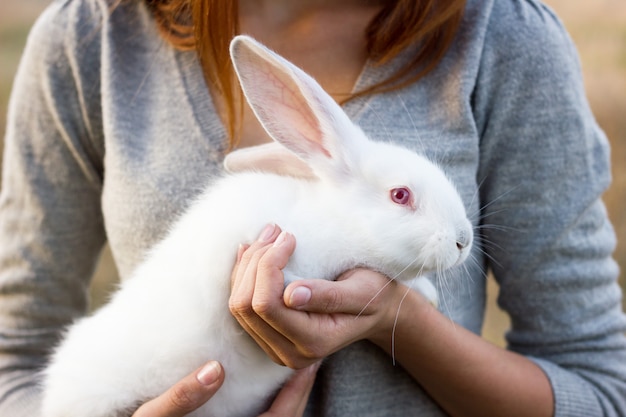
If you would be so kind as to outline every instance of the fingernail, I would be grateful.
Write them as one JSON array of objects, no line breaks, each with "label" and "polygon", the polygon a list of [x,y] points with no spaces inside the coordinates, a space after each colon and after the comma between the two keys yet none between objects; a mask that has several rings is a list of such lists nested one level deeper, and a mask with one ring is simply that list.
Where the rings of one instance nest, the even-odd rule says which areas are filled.
[{"label": "fingernail", "polygon": [[319,369],[322,363],[322,361],[321,360],[309,366],[309,368],[308,372],[311,374],[316,374]]},{"label": "fingernail", "polygon": [[204,385],[210,385],[214,383],[219,379],[221,371],[220,365],[217,362],[213,361],[206,364],[197,374],[197,378],[200,383]]},{"label": "fingernail", "polygon": [[237,262],[239,262],[242,260],[243,254],[247,248],[248,246],[249,245],[239,244],[237,254]]},{"label": "fingernail", "polygon": [[306,305],[310,300],[312,296],[312,291],[307,287],[301,286],[295,288],[292,292],[289,301],[291,307],[300,307]]},{"label": "fingernail", "polygon": [[282,231],[276,239],[273,244],[274,247],[280,246],[285,240],[287,235],[288,234],[284,231]]},{"label": "fingernail", "polygon": [[276,224],[267,224],[261,233],[258,239],[259,242],[269,242],[274,233],[276,228]]}]

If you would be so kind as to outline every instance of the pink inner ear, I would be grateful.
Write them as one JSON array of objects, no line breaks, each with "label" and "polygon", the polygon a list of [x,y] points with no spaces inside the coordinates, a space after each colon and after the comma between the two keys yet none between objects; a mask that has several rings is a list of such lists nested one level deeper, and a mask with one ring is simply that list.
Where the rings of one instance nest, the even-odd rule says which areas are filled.
[{"label": "pink inner ear", "polygon": [[[331,154],[323,145],[324,134],[320,122],[298,86],[289,75],[285,73],[283,69],[266,61],[257,62],[258,69],[263,71],[259,78],[267,85],[254,87],[258,91],[250,100],[256,100],[255,106],[258,116],[270,135],[287,146],[309,155],[323,153],[326,157],[331,158]],[[320,103],[316,102],[311,104],[321,107]]]}]

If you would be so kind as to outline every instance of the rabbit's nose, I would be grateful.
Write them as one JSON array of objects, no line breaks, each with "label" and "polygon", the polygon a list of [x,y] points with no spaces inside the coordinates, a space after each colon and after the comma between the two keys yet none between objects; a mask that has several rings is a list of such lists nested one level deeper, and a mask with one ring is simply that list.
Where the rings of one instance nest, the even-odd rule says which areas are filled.
[{"label": "rabbit's nose", "polygon": [[472,237],[472,233],[465,230],[462,230],[458,232],[456,241],[456,245],[459,251],[461,251],[469,246],[471,242]]}]

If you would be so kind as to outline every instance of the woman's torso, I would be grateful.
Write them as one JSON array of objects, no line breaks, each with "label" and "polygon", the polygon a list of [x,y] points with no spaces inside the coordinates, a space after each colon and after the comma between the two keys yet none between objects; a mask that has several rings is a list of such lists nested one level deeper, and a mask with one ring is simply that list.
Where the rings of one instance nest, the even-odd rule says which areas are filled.
[{"label": "woman's torso", "polygon": [[[227,148],[225,128],[204,81],[194,53],[175,51],[160,38],[148,13],[140,4],[123,5],[106,20],[102,31],[101,80],[103,125],[104,175],[102,202],[106,232],[122,278],[127,278],[147,250],[167,232],[168,227],[184,209],[190,200],[221,172],[221,163]],[[354,99],[343,106],[345,111],[372,139],[398,142],[433,159],[446,171],[458,188],[474,221],[478,222],[477,176],[479,157],[479,141],[470,103],[474,79],[470,74],[478,64],[464,45],[457,44],[436,71],[420,82],[400,91]],[[421,391],[417,384],[385,354],[370,344],[362,341],[329,358],[321,371],[311,404],[318,404],[310,412],[332,415],[382,415],[401,415],[412,410],[431,410],[431,415],[439,415],[440,411]],[[485,294],[482,256],[477,246],[473,255],[475,260],[468,267],[433,278],[440,290],[442,311],[457,322],[475,332],[481,329]],[[342,63],[352,75],[337,83],[332,83],[333,66],[310,66],[327,88],[359,90],[378,82],[410,55],[411,51],[406,52],[388,65],[379,67],[363,62],[356,55]],[[269,140],[247,113],[242,145],[250,145]],[[300,61],[296,53],[293,61]]]}]

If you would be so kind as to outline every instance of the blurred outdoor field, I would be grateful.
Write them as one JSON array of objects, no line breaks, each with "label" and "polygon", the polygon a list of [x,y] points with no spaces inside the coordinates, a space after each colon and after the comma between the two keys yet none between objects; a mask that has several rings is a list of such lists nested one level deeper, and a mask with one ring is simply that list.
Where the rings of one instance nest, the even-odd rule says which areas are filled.
[{"label": "blurred outdoor field", "polygon": [[[610,216],[618,234],[619,243],[615,256],[621,267],[622,271],[626,271],[626,0],[546,0],[545,3],[552,7],[563,20],[578,47],[580,52],[589,100],[599,123],[607,134],[612,145],[612,156],[614,183],[605,196]],[[19,59],[29,29],[36,17],[50,0],[0,0],[0,131],[4,137],[8,96]],[[508,327],[508,322],[495,306],[495,287],[491,285],[485,336],[497,343],[503,343],[502,333]],[[93,284],[95,304],[100,304],[104,294],[116,278],[116,272],[109,255],[106,251]],[[626,273],[622,272],[621,281],[624,285]]]}]

